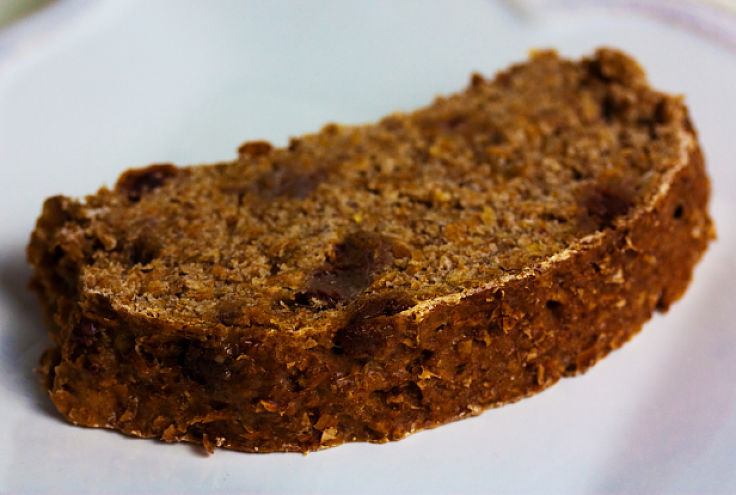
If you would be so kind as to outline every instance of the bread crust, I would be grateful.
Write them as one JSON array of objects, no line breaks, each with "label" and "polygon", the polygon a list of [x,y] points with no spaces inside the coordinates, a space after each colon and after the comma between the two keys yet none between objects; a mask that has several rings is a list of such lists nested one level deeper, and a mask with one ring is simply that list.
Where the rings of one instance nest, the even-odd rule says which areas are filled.
[{"label": "bread crust", "polygon": [[200,443],[210,451],[219,446],[248,452],[311,451],[351,441],[385,442],[517,400],[543,390],[563,377],[581,373],[636,334],[655,310],[664,311],[685,292],[694,267],[715,234],[707,210],[709,185],[693,125],[685,120],[681,134],[680,160],[667,173],[652,201],[616,218],[610,225],[578,240],[575,244],[537,264],[503,276],[489,285],[413,304],[399,294],[363,299],[347,310],[341,324],[325,332],[284,335],[265,325],[253,327],[246,339],[222,326],[206,328],[129,312],[114,305],[109,296],[79,279],[79,266],[89,259],[92,241],[71,235],[61,258],[51,238],[70,221],[82,221],[78,204],[61,196],[48,199],[27,251],[36,272],[32,283],[53,322],[55,347],[42,356],[42,371],[50,396],[61,414],[76,425],[111,428],[133,436]]}]

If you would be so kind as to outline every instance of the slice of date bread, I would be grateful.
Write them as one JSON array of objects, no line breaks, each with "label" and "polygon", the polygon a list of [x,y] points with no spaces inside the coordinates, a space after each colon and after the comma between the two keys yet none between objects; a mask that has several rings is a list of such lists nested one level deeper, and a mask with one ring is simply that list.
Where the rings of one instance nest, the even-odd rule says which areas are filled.
[{"label": "slice of date bread", "polygon": [[714,231],[707,209],[709,186],[696,136],[681,99],[651,90],[638,64],[620,52],[604,49],[575,63],[546,50],[488,80],[476,74],[468,88],[412,113],[390,115],[374,125],[330,126],[277,149],[265,142],[244,143],[235,162],[179,168],[164,163],[123,173],[113,191],[105,188],[81,201],[58,196],[46,200],[27,252],[35,271],[32,282],[52,323],[55,346],[41,357],[45,384],[58,410],[74,424],[117,429],[127,434],[250,451],[308,451],[345,442],[392,440],[534,394],[560,379],[583,371],[634,335],[655,310],[664,310],[682,294]]}]

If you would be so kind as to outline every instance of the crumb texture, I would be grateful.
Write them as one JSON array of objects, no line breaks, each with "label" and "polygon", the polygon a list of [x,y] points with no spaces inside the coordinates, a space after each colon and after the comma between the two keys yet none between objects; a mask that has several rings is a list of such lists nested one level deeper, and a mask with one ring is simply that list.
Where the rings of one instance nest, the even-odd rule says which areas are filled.
[{"label": "crumb texture", "polygon": [[603,49],[580,61],[565,60],[552,51],[542,51],[490,79],[474,74],[468,88],[412,113],[389,115],[376,124],[356,126],[327,125],[318,133],[292,139],[284,149],[259,140],[242,144],[234,162],[188,167],[160,164],[124,172],[112,190],[104,188],[80,201],[57,195],[46,200],[27,252],[35,271],[32,281],[54,329],[55,346],[41,357],[45,383],[59,411],[75,424],[113,428],[137,436],[200,442],[209,450],[219,446],[248,451],[308,451],[349,441],[387,441],[533,394],[569,374],[581,372],[634,335],[655,309],[664,310],[685,291],[693,267],[715,234],[707,210],[709,187],[696,136],[682,100],[650,89],[638,63],[617,50]]}]

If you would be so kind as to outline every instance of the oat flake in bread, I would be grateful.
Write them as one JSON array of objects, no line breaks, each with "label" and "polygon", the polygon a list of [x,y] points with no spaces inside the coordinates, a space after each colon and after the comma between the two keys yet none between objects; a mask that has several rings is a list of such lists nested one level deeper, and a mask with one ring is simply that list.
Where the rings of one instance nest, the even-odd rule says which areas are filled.
[{"label": "oat flake in bread", "polygon": [[684,293],[694,266],[715,234],[707,209],[709,186],[695,132],[682,99],[651,90],[638,63],[616,50],[603,49],[579,61],[566,60],[551,51],[541,51],[489,80],[475,74],[468,88],[412,113],[389,115],[376,124],[359,126],[327,125],[318,133],[292,139],[287,148],[275,148],[265,142],[246,142],[234,162],[179,168],[164,163],[123,173],[113,190],[105,188],[81,200],[58,196],[47,199],[28,248],[28,259],[35,269],[32,282],[53,325],[54,347],[43,354],[41,370],[50,396],[61,414],[74,424],[115,429],[127,434],[256,452],[309,451],[350,441],[385,442],[523,398],[584,370],[633,336],[656,310],[663,311]]}]

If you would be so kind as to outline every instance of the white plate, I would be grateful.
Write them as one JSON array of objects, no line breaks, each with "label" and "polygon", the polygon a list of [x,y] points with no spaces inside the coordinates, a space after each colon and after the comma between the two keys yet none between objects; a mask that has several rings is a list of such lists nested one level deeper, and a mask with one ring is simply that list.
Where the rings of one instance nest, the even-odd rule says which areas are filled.
[{"label": "white plate", "polygon": [[[73,14],[50,20],[46,12],[0,40],[0,107],[0,471],[0,493],[202,493],[206,492],[371,493],[735,493],[736,487],[736,264],[734,137],[736,133],[736,55],[720,45],[648,16],[609,10],[528,20],[501,3],[478,0],[444,3],[379,1],[348,5],[344,2],[133,1],[77,2]],[[720,237],[699,266],[687,295],[665,316],[656,316],[635,339],[581,377],[565,380],[536,397],[387,445],[352,444],[304,456],[292,454],[252,455],[220,450],[208,459],[195,447],[132,439],[107,431],[72,427],[60,419],[30,371],[48,340],[35,298],[24,289],[29,274],[23,251],[43,199],[52,194],[82,195],[112,182],[123,169],[159,161],[187,164],[232,158],[240,141],[264,137],[278,143],[330,121],[353,123],[373,120],[394,109],[412,109],[428,103],[434,95],[462,89],[473,69],[489,74],[524,56],[529,48],[551,46],[576,57],[602,44],[619,46],[641,60],[655,86],[686,95],[705,150],[714,188],[712,207]]]}]

